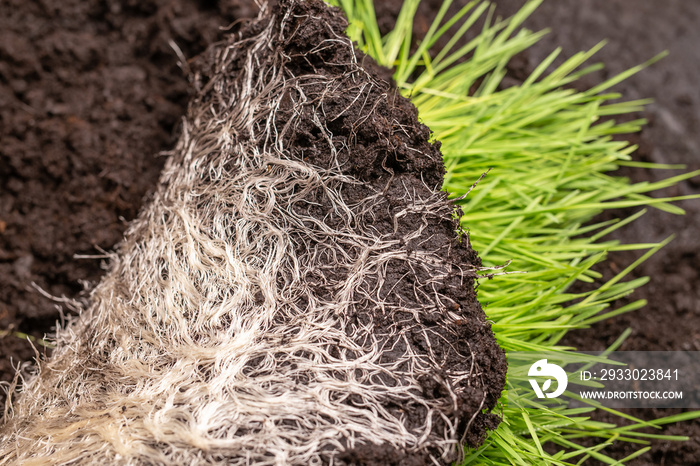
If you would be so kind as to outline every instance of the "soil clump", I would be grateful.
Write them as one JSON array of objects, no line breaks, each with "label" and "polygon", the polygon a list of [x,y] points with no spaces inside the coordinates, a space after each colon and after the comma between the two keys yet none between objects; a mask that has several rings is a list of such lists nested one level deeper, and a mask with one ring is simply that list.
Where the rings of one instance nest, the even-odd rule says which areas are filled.
[{"label": "soil clump", "polygon": [[[491,413],[505,382],[505,360],[475,295],[474,282],[480,263],[465,234],[456,238],[458,211],[440,190],[444,169],[438,143],[431,143],[429,129],[418,122],[415,108],[386,80],[387,72],[353,48],[344,34],[345,20],[319,1],[283,1],[273,14],[264,14],[190,64],[196,96],[190,105],[178,145],[171,153],[152,201],[141,212],[111,260],[110,271],[84,302],[85,310],[58,337],[58,349],[13,408],[7,431],[21,447],[14,454],[43,454],[68,461],[76,457],[107,460],[126,455],[137,459],[187,461],[192,455],[212,461],[256,459],[259,464],[272,464],[283,456],[291,463],[308,464],[308,460],[352,464],[424,464],[457,460],[463,442],[476,446],[500,420]],[[119,418],[128,419],[129,429],[117,432],[118,442],[104,433]],[[63,437],[47,448],[40,439],[55,427]],[[138,432],[134,446],[128,432]],[[41,415],[42,426],[31,424]]]}]

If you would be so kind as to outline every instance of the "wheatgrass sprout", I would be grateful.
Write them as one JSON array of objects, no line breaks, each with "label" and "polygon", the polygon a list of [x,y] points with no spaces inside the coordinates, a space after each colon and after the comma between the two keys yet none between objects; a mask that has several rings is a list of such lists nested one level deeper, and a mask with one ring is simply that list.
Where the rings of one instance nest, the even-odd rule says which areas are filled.
[{"label": "wheatgrass sprout", "polygon": [[427,127],[418,123],[415,107],[390,84],[383,69],[352,47],[342,15],[318,0],[282,0],[273,11],[264,6],[259,17],[207,51],[192,67],[196,96],[189,106],[179,142],[169,157],[153,199],[130,226],[125,240],[111,256],[111,269],[93,291],[86,309],[57,334],[55,352],[23,386],[8,410],[0,435],[0,464],[214,464],[241,465],[446,464],[464,459],[464,444],[477,448],[501,418],[491,413],[505,384],[505,358],[476,299],[473,282],[482,268],[466,234],[458,235],[458,210],[442,190],[444,163]]},{"label": "wheatgrass sprout", "polygon": [[[489,173],[462,201],[462,226],[471,232],[471,241],[488,268],[509,264],[508,271],[518,272],[480,281],[478,294],[500,344],[508,351],[557,351],[562,361],[576,361],[558,342],[567,331],[637,309],[646,304],[640,300],[611,311],[609,304],[647,282],[646,278],[624,281],[626,274],[668,242],[628,245],[605,239],[605,235],[642,215],[648,206],[679,214],[684,211],[670,203],[689,197],[653,198],[645,195],[699,174],[694,172],[653,183],[635,183],[608,173],[623,165],[662,169],[680,167],[635,163],[630,155],[636,148],[611,136],[639,131],[643,119],[617,124],[612,117],[640,111],[648,101],[610,102],[621,97],[609,89],[648,64],[641,65],[581,93],[566,86],[601,66],[585,64],[603,44],[571,57],[549,72],[560,51],[553,51],[520,86],[502,87],[508,60],[537,42],[545,32],[534,33],[521,28],[523,21],[539,6],[540,0],[528,1],[517,14],[507,19],[495,18],[489,2],[471,1],[452,17],[445,16],[453,1],[445,0],[426,36],[419,41],[412,36],[412,22],[420,0],[405,0],[394,30],[382,38],[370,0],[334,0],[349,15],[349,36],[377,61],[393,70],[396,83],[418,108],[420,117],[441,143],[447,171],[443,189],[460,199],[485,172]],[[637,429],[695,418],[699,413],[687,413],[621,427],[589,420],[589,411],[601,407],[594,403],[587,409],[569,409],[566,403],[542,404],[530,394],[511,393],[503,399],[503,421],[481,448],[473,450],[464,464],[578,464],[591,457],[609,464],[621,464],[649,449],[643,448],[626,459],[606,457],[602,449],[614,441],[634,442],[643,447],[650,439],[685,440],[679,437],[639,433]],[[635,262],[607,282],[589,292],[573,293],[568,290],[575,281],[590,283],[602,277],[592,267],[604,260],[608,251],[634,250],[647,251]],[[639,212],[628,219],[589,223],[605,209],[639,206]],[[445,47],[435,52],[434,46],[449,28],[452,32]],[[542,449],[545,442],[559,445],[562,449],[553,455]],[[592,448],[579,445],[580,438],[596,439]],[[482,19],[486,24],[477,33],[467,34]]]}]

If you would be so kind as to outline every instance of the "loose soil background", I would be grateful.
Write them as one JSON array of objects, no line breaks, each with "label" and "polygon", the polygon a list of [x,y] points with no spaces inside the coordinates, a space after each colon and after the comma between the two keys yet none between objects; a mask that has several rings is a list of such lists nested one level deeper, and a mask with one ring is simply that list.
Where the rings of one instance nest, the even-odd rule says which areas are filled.
[{"label": "loose soil background", "polygon": [[[219,28],[256,12],[253,2],[238,0],[196,2],[192,0],[102,1],[67,0],[62,2],[5,0],[0,2],[0,329],[0,380],[10,380],[14,364],[30,361],[35,354],[31,344],[5,333],[23,331],[40,339],[58,319],[56,305],[32,287],[32,282],[54,296],[78,297],[102,275],[100,260],[72,258],[75,254],[94,255],[118,242],[128,221],[134,217],[156,182],[164,158],[155,155],[171,147],[188,99],[188,86],[170,42],[174,42],[186,57],[193,57],[219,36]],[[592,84],[648,59],[660,51],[669,50],[671,56],[615,88],[628,99],[651,97],[657,101],[643,114],[651,122],[633,141],[641,146],[636,156],[638,160],[686,164],[690,170],[700,168],[700,99],[696,83],[700,73],[700,3],[683,1],[626,0],[547,0],[527,23],[533,29],[551,28],[552,33],[513,64],[513,78],[530,70],[557,45],[565,57],[607,38],[610,43],[596,56],[608,69],[586,80]],[[567,342],[590,351],[609,345],[627,327],[634,329],[623,350],[700,350],[700,332],[698,280],[700,201],[680,203],[689,212],[683,217],[652,211],[616,236],[626,242],[658,241],[675,232],[677,239],[636,271],[635,276],[650,275],[651,282],[631,298],[650,300],[646,309],[571,335]],[[692,437],[684,444],[660,442],[632,465],[700,464],[700,422],[669,426],[666,433]],[[634,260],[634,254],[614,254],[603,272],[610,274]],[[664,195],[698,194],[700,179],[686,181]],[[657,179],[672,174],[629,169],[623,173],[636,181]],[[523,1],[501,0],[498,12],[512,14]],[[437,11],[439,0],[426,0],[423,9]],[[663,411],[633,413],[648,418],[670,413]],[[620,446],[613,454],[622,458],[628,451]],[[418,15],[416,28],[424,27],[424,15]],[[388,19],[394,1],[383,9]]]}]

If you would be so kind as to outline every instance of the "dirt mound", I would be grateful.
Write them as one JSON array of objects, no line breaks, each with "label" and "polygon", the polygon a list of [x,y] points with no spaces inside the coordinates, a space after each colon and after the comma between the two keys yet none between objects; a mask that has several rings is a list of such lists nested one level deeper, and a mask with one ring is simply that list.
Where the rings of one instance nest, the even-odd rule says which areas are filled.
[{"label": "dirt mound", "polygon": [[6,455],[51,457],[52,461],[112,461],[120,459],[173,463],[197,461],[307,464],[311,462],[405,464],[457,460],[462,443],[479,444],[486,429],[497,426],[497,416],[483,413],[494,407],[505,380],[505,359],[476,300],[473,284],[480,263],[466,236],[456,237],[455,209],[440,189],[444,170],[438,146],[429,142],[429,130],[418,122],[415,109],[386,79],[388,73],[354,50],[344,34],[345,20],[320,2],[288,2],[209,50],[193,67],[197,96],[191,103],[178,145],[169,158],[153,200],[136,219],[81,316],[59,333],[56,352],[13,407],[2,444],[19,446]]}]

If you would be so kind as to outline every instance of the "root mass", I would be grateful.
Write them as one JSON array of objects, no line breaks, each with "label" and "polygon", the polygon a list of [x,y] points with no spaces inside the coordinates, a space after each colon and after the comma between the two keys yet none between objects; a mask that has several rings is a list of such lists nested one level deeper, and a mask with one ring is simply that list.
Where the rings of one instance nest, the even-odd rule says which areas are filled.
[{"label": "root mass", "polygon": [[478,445],[499,418],[487,412],[494,407],[505,381],[505,358],[475,297],[474,282],[480,263],[465,234],[457,236],[457,210],[440,189],[444,170],[438,143],[431,143],[429,129],[418,122],[415,108],[395,90],[386,71],[353,47],[343,32],[347,24],[340,14],[319,1],[284,0],[193,62],[196,97],[191,102],[178,145],[169,156],[155,197],[134,222],[112,258],[111,269],[92,294],[88,306],[57,335],[57,349],[10,407],[0,437],[0,463],[35,461],[138,464],[442,464],[459,459],[462,444]]}]

